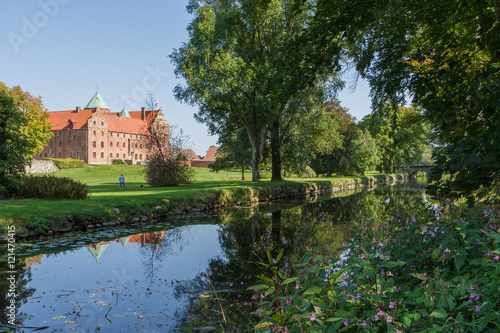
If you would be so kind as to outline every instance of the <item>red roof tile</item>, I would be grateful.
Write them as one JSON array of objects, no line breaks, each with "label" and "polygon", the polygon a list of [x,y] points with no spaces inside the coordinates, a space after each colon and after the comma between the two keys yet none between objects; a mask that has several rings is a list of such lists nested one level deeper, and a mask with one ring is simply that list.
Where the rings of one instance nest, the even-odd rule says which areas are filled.
[{"label": "red roof tile", "polygon": [[203,161],[215,161],[216,159],[217,150],[221,147],[211,146],[208,151],[204,158],[203,157]]},{"label": "red roof tile", "polygon": [[[49,121],[52,125],[52,130],[73,129],[86,129],[88,119],[94,114],[93,109],[81,109],[78,113],[76,110],[60,111],[55,111],[49,112]],[[142,119],[142,111],[131,111],[130,114],[131,118],[121,117],[119,113],[113,113],[105,112],[104,116],[108,124],[109,131],[136,134],[146,134],[146,124]],[[146,111],[146,119],[150,122],[154,120],[157,115],[158,111]]]}]

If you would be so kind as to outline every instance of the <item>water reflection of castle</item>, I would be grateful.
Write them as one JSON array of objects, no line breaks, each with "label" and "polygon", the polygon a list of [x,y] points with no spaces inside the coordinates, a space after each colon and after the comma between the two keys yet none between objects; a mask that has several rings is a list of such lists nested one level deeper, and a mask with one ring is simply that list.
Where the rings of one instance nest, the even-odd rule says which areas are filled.
[{"label": "water reflection of castle", "polygon": [[[149,244],[153,244],[157,246],[162,246],[166,231],[155,231],[157,232],[138,234],[126,237],[118,238],[111,241],[112,242],[120,242],[124,249],[129,242],[134,243],[140,243],[142,248]],[[105,241],[93,244],[88,246],[88,249],[97,262],[109,245],[110,241]]]}]

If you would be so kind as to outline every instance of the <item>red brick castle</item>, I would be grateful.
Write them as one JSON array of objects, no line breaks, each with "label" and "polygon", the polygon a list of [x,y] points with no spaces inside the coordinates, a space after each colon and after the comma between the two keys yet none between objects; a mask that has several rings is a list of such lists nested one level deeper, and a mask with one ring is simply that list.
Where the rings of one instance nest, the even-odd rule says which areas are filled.
[{"label": "red brick castle", "polygon": [[141,139],[150,134],[151,127],[158,122],[163,122],[168,130],[168,126],[161,109],[157,110],[146,110],[144,106],[138,111],[128,111],[125,107],[119,112],[112,112],[97,91],[88,104],[82,110],[79,106],[74,110],[49,112],[49,121],[52,125],[53,138],[48,141],[47,145],[39,155],[34,157],[38,159],[49,158],[65,158],[80,159],[92,164],[109,164],[115,159],[120,159],[128,163],[134,164],[146,159],[148,152]]}]

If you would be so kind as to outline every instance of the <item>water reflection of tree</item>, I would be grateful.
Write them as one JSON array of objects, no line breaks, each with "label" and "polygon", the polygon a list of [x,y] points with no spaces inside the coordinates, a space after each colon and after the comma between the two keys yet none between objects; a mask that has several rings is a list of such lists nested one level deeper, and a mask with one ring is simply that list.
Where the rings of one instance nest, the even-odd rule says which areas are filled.
[{"label": "water reflection of tree", "polygon": [[[28,298],[32,296],[35,293],[36,289],[28,286],[32,279],[31,267],[26,267],[24,260],[16,260],[15,268],[11,271],[16,271],[16,279],[15,283],[16,291],[16,296],[14,297],[16,309],[16,324],[22,324],[23,320],[27,317],[26,313],[20,311],[21,305],[26,303]],[[0,312],[0,323],[7,323],[9,320],[5,312],[10,302],[11,298],[8,296],[10,284],[7,279],[11,274],[7,272],[11,270],[7,265],[6,261],[0,264],[1,268],[0,279],[0,308],[2,309]]]},{"label": "water reflection of tree", "polygon": [[189,245],[190,239],[189,235],[192,230],[191,226],[185,226],[166,230],[168,231],[159,231],[151,233],[150,234],[148,243],[141,247],[140,253],[143,258],[142,263],[146,280],[153,281],[156,271],[161,268],[165,260],[169,257],[175,256],[184,249],[184,247]]}]

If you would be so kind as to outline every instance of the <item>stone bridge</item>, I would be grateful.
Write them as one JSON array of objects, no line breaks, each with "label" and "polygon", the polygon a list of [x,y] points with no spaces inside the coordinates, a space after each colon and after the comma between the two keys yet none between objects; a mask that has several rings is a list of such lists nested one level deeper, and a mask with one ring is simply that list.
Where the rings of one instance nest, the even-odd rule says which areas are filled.
[{"label": "stone bridge", "polygon": [[412,175],[418,171],[422,171],[425,172],[429,175],[430,175],[431,169],[435,167],[436,166],[430,165],[424,165],[422,166],[409,166],[408,169],[408,178],[410,179],[414,176]]}]

